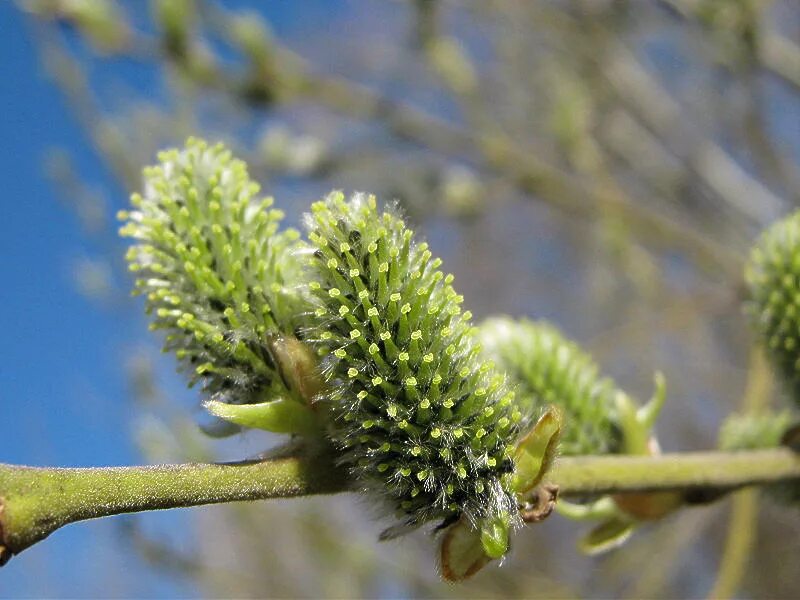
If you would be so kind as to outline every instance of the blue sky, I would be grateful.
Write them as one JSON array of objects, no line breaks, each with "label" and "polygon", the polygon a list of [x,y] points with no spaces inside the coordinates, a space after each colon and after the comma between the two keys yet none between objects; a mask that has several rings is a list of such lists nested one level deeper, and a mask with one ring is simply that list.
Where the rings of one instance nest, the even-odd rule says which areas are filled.
[{"label": "blue sky", "polygon": [[[81,172],[88,173],[107,192],[120,194],[66,109],[63,99],[41,71],[37,50],[24,17],[10,1],[0,3],[0,68],[4,75],[0,90],[0,155],[4,156],[4,168],[0,168],[3,214],[0,224],[0,277],[3,282],[0,318],[0,423],[3,432],[0,447],[0,462],[69,466],[130,464],[138,461],[129,429],[134,408],[127,399],[120,361],[134,333],[135,321],[119,323],[113,314],[99,310],[76,291],[72,275],[73,263],[92,251],[75,215],[59,201],[58,192],[44,174],[44,158],[54,145],[69,150]],[[193,589],[151,573],[142,578],[146,568],[127,552],[118,534],[119,521],[106,520],[64,528],[40,545],[18,556],[0,571],[0,595],[7,597],[110,595],[192,595]],[[126,573],[125,580],[110,581],[103,573]]]},{"label": "blue sky", "polygon": [[[73,211],[64,205],[63,196],[44,172],[47,155],[55,148],[67,150],[77,172],[98,188],[111,203],[110,216],[127,202],[126,195],[105,168],[70,113],[63,97],[43,71],[30,22],[12,1],[0,1],[0,73],[4,74],[0,86],[0,156],[5,157],[0,173],[2,216],[0,220],[0,279],[3,283],[0,317],[0,462],[47,466],[127,465],[141,462],[131,435],[138,412],[127,391],[122,363],[136,343],[156,343],[147,335],[141,314],[122,320],[116,312],[101,310],[77,291],[73,273],[76,262],[97,252]],[[120,525],[128,516],[68,526],[12,560],[0,572],[0,597],[155,597],[197,596],[200,592],[185,580],[167,577],[147,566],[127,547]],[[286,2],[270,6],[270,23],[280,35],[331,13],[327,2],[311,2],[300,8]],[[146,515],[147,528],[161,532],[181,550],[192,538],[180,533],[187,520],[186,510]],[[120,65],[134,79],[154,76],[133,64]],[[250,8],[264,6],[250,0],[227,3]],[[111,218],[106,226],[117,228]]]}]

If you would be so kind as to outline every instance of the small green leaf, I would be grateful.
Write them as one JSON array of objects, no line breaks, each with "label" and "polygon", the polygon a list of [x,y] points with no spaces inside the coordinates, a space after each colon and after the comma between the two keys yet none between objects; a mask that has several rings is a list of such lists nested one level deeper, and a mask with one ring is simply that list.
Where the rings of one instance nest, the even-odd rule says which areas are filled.
[{"label": "small green leaf", "polygon": [[551,405],[527,434],[518,444],[514,458],[516,466],[512,487],[517,494],[523,494],[531,490],[538,484],[549,469],[555,457],[562,426],[562,414],[556,406]]},{"label": "small green leaf", "polygon": [[664,375],[659,371],[654,372],[654,390],[653,395],[649,402],[637,410],[637,419],[641,425],[651,431],[663,407],[666,397],[666,381]]},{"label": "small green leaf", "polygon": [[618,508],[627,516],[639,521],[658,520],[685,504],[685,494],[679,491],[674,492],[647,492],[620,494],[614,495],[613,499]]},{"label": "small green leaf", "polygon": [[310,435],[318,435],[318,425],[312,411],[307,407],[295,401],[279,398],[265,403],[236,405],[210,400],[205,402],[204,407],[213,415],[240,426],[260,429],[276,433],[288,433]]},{"label": "small green leaf", "polygon": [[579,504],[563,500],[559,500],[556,506],[556,510],[560,515],[575,521],[583,521],[604,519],[608,519],[619,514],[618,508],[610,496],[605,496],[597,500],[586,504]]},{"label": "small green leaf", "polygon": [[588,555],[595,555],[603,553],[618,547],[624,543],[630,536],[635,528],[635,524],[629,521],[614,517],[599,525],[591,531],[579,543],[579,549],[584,553]]},{"label": "small green leaf", "polygon": [[470,577],[491,561],[491,557],[487,555],[482,540],[482,531],[475,528],[463,517],[446,530],[440,548],[440,556],[442,576],[448,582],[458,582]]},{"label": "small green leaf", "polygon": [[666,394],[666,382],[662,373],[656,372],[654,376],[655,389],[652,397],[648,403],[641,407],[637,407],[636,403],[624,392],[618,391],[615,398],[616,410],[624,441],[623,448],[625,454],[648,455],[653,454],[653,426],[664,405]]},{"label": "small green leaf", "polygon": [[493,559],[498,559],[504,556],[508,552],[509,546],[509,520],[508,515],[500,515],[481,524],[480,533],[480,538],[483,549],[487,556]]}]

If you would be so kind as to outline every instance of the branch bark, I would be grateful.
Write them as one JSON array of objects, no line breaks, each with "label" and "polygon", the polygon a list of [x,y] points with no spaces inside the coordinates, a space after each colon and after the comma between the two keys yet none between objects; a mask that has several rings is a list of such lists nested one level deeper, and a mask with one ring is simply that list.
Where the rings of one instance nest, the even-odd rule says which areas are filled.
[{"label": "branch bark", "polygon": [[[298,450],[292,454],[255,461],[223,464],[194,464],[101,468],[38,468],[0,464],[0,564],[44,538],[57,529],[72,522],[125,513],[219,503],[337,493],[351,490],[348,475],[335,465],[331,455],[323,451]],[[655,457],[633,456],[594,456],[561,458],[547,479],[559,486],[562,496],[676,490],[691,492],[701,491],[710,496],[743,487],[800,478],[800,456],[787,449],[729,453],[716,452],[668,454]]]}]

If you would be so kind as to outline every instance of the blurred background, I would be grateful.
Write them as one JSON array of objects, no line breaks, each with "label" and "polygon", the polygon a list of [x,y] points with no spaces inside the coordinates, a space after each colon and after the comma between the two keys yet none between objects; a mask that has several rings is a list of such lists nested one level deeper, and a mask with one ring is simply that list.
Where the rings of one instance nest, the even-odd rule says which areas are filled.
[{"label": "blurred background", "polygon": [[[171,356],[160,355],[160,339],[148,334],[141,301],[131,299],[115,217],[157,150],[196,135],[230,144],[296,226],[308,204],[332,188],[369,191],[398,202],[456,279],[456,286],[478,318],[500,313],[549,320],[587,348],[619,385],[643,401],[650,396],[654,370],[666,373],[669,398],[657,433],[666,451],[714,448],[718,426],[729,413],[780,400],[742,319],[741,263],[759,230],[800,203],[800,6],[789,0],[542,0],[432,0],[369,2],[32,0],[0,3],[0,141],[3,217],[0,221],[2,299],[0,361],[0,462],[78,466],[247,458],[271,446],[277,438],[251,432],[221,442],[202,435],[198,391],[187,390]],[[361,498],[343,495],[143,514],[72,525],[14,559],[0,573],[0,595],[7,597],[654,597],[790,598],[800,590],[800,523],[797,512],[762,502],[730,502],[689,509],[638,531],[625,547],[599,558],[582,557],[574,546],[587,527],[556,517],[517,534],[510,558],[457,588],[438,582],[432,536],[421,531],[394,542],[376,542],[384,525]]]}]

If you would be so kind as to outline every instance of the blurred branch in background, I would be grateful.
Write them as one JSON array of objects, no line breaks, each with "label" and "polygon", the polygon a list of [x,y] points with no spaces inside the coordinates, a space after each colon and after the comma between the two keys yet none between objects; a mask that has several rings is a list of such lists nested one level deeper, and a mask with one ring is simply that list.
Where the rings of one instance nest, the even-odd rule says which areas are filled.
[{"label": "blurred branch in background", "polygon": [[[734,596],[739,589],[746,571],[749,558],[753,553],[758,525],[759,493],[757,489],[744,489],[734,495],[731,505],[728,529],[717,578],[709,594],[708,598],[729,598]],[[747,382],[742,397],[740,410],[747,414],[757,414],[767,409],[772,391],[773,383],[763,348],[755,345],[751,351]]]},{"label": "blurred branch in background", "polygon": [[[676,214],[663,214],[654,203],[632,202],[614,171],[599,179],[596,172],[569,171],[555,159],[561,142],[542,143],[548,137],[535,130],[542,124],[531,120],[512,134],[502,128],[503,114],[494,114],[490,98],[475,99],[478,93],[486,95],[493,87],[480,79],[481,72],[469,60],[464,47],[450,39],[450,53],[428,52],[433,73],[439,76],[467,117],[467,123],[431,113],[371,86],[352,80],[322,74],[301,57],[279,43],[255,15],[234,14],[210,3],[195,14],[188,3],[175,3],[184,7],[155,11],[162,21],[163,39],[139,35],[117,53],[127,49],[133,56],[159,58],[176,70],[181,83],[195,87],[189,94],[210,91],[226,101],[270,110],[306,101],[345,116],[385,127],[399,141],[408,141],[452,159],[477,161],[480,168],[511,183],[521,191],[572,213],[590,217],[607,210],[650,244],[682,249],[718,268],[737,274],[738,262],[724,247],[713,241],[690,219],[679,219]],[[570,35],[556,48],[536,48],[548,57],[576,38],[597,38],[602,52],[580,43],[572,47],[590,53],[593,69],[600,65],[619,101],[649,128],[668,152],[690,152],[687,174],[694,172],[710,192],[732,206],[732,214],[762,224],[777,215],[781,203],[713,142],[705,140],[654,78],[650,77],[620,43],[597,16],[576,19],[567,14],[550,15],[555,9],[544,5],[538,9],[557,22]],[[125,134],[95,118],[100,111],[67,47],[50,37],[52,65],[72,99],[77,115],[95,131],[95,141],[130,186],[135,180],[138,164],[121,142]],[[204,34],[217,37],[244,56],[244,64],[233,69],[205,43]],[[567,64],[556,56],[558,78],[570,77]],[[519,59],[533,50],[523,46],[508,59]],[[542,45],[533,29],[523,43]],[[460,79],[453,69],[473,73]],[[520,138],[527,129],[534,135]]]},{"label": "blurred branch in background", "polygon": [[[599,360],[633,388],[645,388],[656,366],[671,380],[671,397],[660,438],[676,448],[706,448],[719,420],[744,389],[750,341],[743,328],[738,301],[741,260],[756,231],[800,201],[800,137],[797,126],[800,85],[800,15],[795,3],[711,0],[518,2],[513,0],[454,2],[423,0],[304,9],[291,27],[280,19],[282,10],[265,4],[255,13],[230,2],[180,0],[143,2],[32,0],[18,3],[28,13],[46,67],[94,147],[124,191],[138,187],[140,168],[157,150],[193,134],[223,139],[253,167],[254,175],[287,206],[314,198],[331,188],[364,189],[399,202],[441,249],[477,315],[500,312],[551,317],[596,349]],[[411,541],[372,549],[374,534],[345,502],[332,508],[311,502],[301,509],[279,505],[230,507],[198,518],[199,569],[217,569],[219,558],[203,550],[216,534],[259,575],[239,584],[236,594],[379,595],[462,596],[424,575],[427,558]],[[482,597],[621,595],[618,581],[573,577],[594,569],[562,541],[575,533],[566,524],[549,523],[522,541],[503,570],[481,574],[469,592]],[[197,435],[194,420],[172,399],[169,378],[156,372],[154,360],[137,346],[131,365],[144,454],[157,461],[211,460],[242,449]],[[110,227],[110,213],[122,203],[119,190],[101,190],[57,152],[49,169],[95,242],[96,255],[77,260],[82,288],[122,315],[130,315],[116,290],[123,255]],[[667,583],[646,572],[626,590],[654,590],[665,597],[705,595],[711,585],[707,562],[679,557],[675,569],[685,575]],[[777,572],[768,541],[749,557],[751,570],[742,583],[754,596],[786,596],[798,583]],[[272,531],[295,540],[295,552],[320,578],[311,584],[301,568],[272,549]],[[639,540],[637,555],[654,556],[671,532],[666,526]],[[230,592],[214,575],[178,568],[185,577],[199,578],[210,592]],[[360,532],[358,558],[342,556],[341,532]],[[696,546],[711,554],[720,546],[719,523]],[[296,537],[301,523],[314,523],[316,534]],[[734,566],[747,553],[730,551],[723,561]],[[269,440],[247,438],[239,444],[267,444]],[[731,594],[737,583],[730,578],[723,591]],[[758,511],[777,511],[763,501]]]}]

